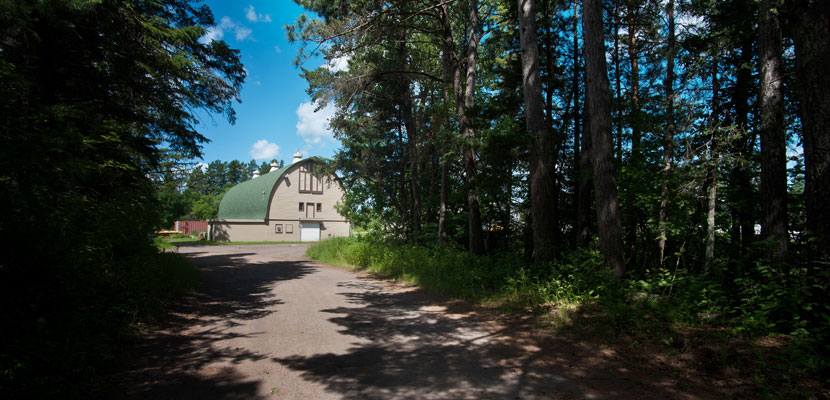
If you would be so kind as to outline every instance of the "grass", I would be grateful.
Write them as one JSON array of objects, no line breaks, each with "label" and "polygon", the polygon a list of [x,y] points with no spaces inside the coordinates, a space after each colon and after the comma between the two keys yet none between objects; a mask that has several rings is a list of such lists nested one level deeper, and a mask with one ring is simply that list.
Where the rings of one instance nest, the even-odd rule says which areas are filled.
[{"label": "grass", "polygon": [[[417,246],[367,235],[353,238],[335,238],[315,244],[305,254],[318,261],[343,267],[370,271],[392,279],[413,283],[431,292],[497,306],[510,313],[533,313],[546,328],[579,341],[603,342],[633,357],[671,360],[675,372],[682,374],[695,373],[701,376],[722,376],[745,383],[751,397],[808,397],[825,389],[830,381],[821,377],[828,369],[826,346],[826,323],[810,329],[787,330],[802,317],[797,314],[776,312],[775,308],[792,300],[782,299],[777,280],[762,278],[741,283],[730,292],[722,288],[722,277],[660,270],[647,271],[623,281],[614,278],[603,266],[597,250],[580,250],[565,255],[558,261],[542,268],[531,268],[520,254],[510,253],[476,257],[460,249]],[[796,306],[804,311],[817,308]]]},{"label": "grass", "polygon": [[157,248],[161,250],[165,250],[174,249],[181,245],[194,244],[212,246],[241,245],[270,245],[293,244],[300,244],[308,242],[294,241],[281,241],[277,242],[273,241],[224,242],[219,242],[207,240],[201,240],[185,236],[183,237],[169,237],[165,238],[159,237],[154,238],[154,242]]},{"label": "grass", "polygon": [[231,242],[218,242],[205,240],[197,242],[201,244],[222,246],[223,245],[269,245],[292,244],[301,244],[309,242],[293,241],[253,241]]}]

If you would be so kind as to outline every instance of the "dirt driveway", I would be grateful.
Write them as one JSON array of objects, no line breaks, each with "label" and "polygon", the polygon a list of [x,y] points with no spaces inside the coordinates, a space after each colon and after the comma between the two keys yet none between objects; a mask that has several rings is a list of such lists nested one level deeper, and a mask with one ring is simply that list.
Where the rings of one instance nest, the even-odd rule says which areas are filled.
[{"label": "dirt driveway", "polygon": [[[699,398],[689,394],[689,387],[671,378],[650,375],[645,379],[640,371],[602,348],[588,348],[560,339],[539,336],[490,312],[373,279],[311,261],[304,257],[305,245],[266,245],[262,246],[204,246],[180,247],[202,271],[203,281],[198,292],[176,305],[170,322],[150,334],[145,343],[141,344],[135,362],[114,376],[110,398],[180,399],[549,399],[616,398]],[[691,391],[701,393],[699,386]]]}]

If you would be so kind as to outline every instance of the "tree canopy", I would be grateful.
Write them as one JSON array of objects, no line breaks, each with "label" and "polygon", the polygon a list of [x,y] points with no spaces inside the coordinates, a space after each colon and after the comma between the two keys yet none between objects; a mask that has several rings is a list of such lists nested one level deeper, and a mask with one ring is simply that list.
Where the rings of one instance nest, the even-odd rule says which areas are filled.
[{"label": "tree canopy", "polygon": [[353,219],[415,246],[457,246],[475,254],[512,254],[533,264],[540,280],[575,253],[594,248],[602,254],[605,266],[625,281],[664,288],[663,295],[674,292],[674,282],[685,279],[724,295],[715,300],[747,321],[769,321],[765,328],[785,332],[803,328],[819,336],[828,312],[826,305],[828,281],[825,211],[816,205],[825,191],[828,131],[825,126],[830,88],[816,63],[827,58],[820,44],[826,42],[828,21],[827,1],[560,0],[416,1],[296,1],[320,17],[303,16],[287,29],[290,37],[302,45],[298,64],[314,53],[348,68],[323,67],[301,71],[315,100],[334,103],[338,111],[330,126],[343,145],[334,166],[342,170],[347,194],[344,210]]},{"label": "tree canopy", "polygon": [[[146,310],[153,286],[166,272],[153,268],[155,249],[148,237],[159,220],[154,176],[175,173],[175,161],[200,155],[200,145],[208,140],[196,130],[198,109],[221,114],[234,121],[233,107],[245,76],[238,52],[223,42],[199,40],[214,22],[209,7],[184,0],[124,1],[55,0],[38,2],[0,1],[0,111],[0,208],[0,241],[5,249],[0,256],[0,278],[4,313],[14,329],[4,330],[0,384],[4,392],[47,397],[44,388],[66,388],[76,381],[87,382],[88,371],[115,353],[127,325]],[[44,371],[70,371],[61,378]]]}]

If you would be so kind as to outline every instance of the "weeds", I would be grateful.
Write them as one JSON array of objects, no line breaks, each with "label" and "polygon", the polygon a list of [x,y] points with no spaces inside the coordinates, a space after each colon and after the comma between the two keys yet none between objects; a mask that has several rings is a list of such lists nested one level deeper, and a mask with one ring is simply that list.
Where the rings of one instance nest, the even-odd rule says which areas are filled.
[{"label": "weeds", "polygon": [[[815,290],[803,285],[782,285],[779,272],[763,265],[756,265],[751,273],[740,279],[728,280],[728,271],[712,271],[704,274],[658,268],[644,271],[623,281],[614,278],[604,269],[598,252],[592,249],[571,252],[543,268],[534,268],[515,252],[478,257],[459,249],[418,246],[368,235],[358,238],[336,238],[322,242],[308,249],[307,255],[322,262],[372,271],[391,278],[411,282],[433,292],[480,302],[494,302],[511,311],[550,315],[560,329],[597,335],[612,343],[623,339],[628,343],[652,343],[670,353],[687,353],[707,343],[721,349],[713,353],[700,352],[702,369],[720,370],[729,364],[741,363],[727,347],[746,342],[753,349],[752,338],[778,335],[785,338],[782,356],[766,367],[736,366],[766,371],[756,375],[763,390],[773,394],[771,376],[776,375],[775,385],[784,385],[796,390],[799,376],[824,376],[828,369],[827,345],[830,322],[826,305],[815,303]],[[806,271],[793,268],[789,282],[797,282]]]}]

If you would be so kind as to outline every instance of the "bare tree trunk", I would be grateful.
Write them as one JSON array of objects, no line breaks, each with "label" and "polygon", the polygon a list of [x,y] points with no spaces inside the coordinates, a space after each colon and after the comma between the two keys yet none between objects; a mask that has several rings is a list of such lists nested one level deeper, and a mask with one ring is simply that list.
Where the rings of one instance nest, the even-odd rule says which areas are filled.
[{"label": "bare tree trunk", "polygon": [[[574,145],[573,149],[574,157],[574,167],[577,171],[577,183],[574,201],[576,210],[575,227],[575,240],[577,244],[584,246],[589,244],[591,238],[589,217],[591,202],[590,188],[592,183],[590,177],[592,176],[590,148],[590,132],[585,124],[580,124],[588,115],[584,112],[580,115],[578,104],[578,95],[580,75],[580,51],[578,41],[579,23],[578,0],[573,0],[573,50],[572,55],[573,73],[571,85],[572,97],[574,104],[573,112],[574,126]],[[586,133],[582,135],[584,128]]]},{"label": "bare tree trunk", "polygon": [[749,168],[746,161],[751,158],[755,144],[756,133],[749,129],[749,99],[752,83],[751,67],[749,65],[752,59],[752,40],[747,40],[741,46],[740,67],[736,75],[736,82],[732,96],[735,109],[736,123],[738,129],[742,131],[743,139],[737,142],[734,150],[738,159],[738,163],[732,170],[732,182],[737,187],[738,197],[731,201],[736,210],[740,232],[739,235],[741,248],[747,248],[755,239],[753,208],[755,203]]},{"label": "bare tree trunk", "polygon": [[[547,22],[544,37],[544,44],[548,82],[546,86],[545,117],[546,135],[552,143],[551,154],[551,172],[552,184],[551,195],[552,219],[548,222],[552,225],[553,233],[553,258],[557,254],[561,235],[560,226],[559,199],[561,188],[561,180],[556,168],[559,159],[560,149],[565,146],[564,142],[566,138],[564,124],[560,131],[554,130],[553,123],[554,118],[553,111],[553,95],[555,90],[553,82],[555,74],[555,50],[552,37],[552,20],[550,16],[551,2],[545,2],[545,13],[542,18]],[[569,100],[566,104],[566,109],[571,109]],[[564,115],[570,115],[567,111]]]},{"label": "bare tree trunk", "polygon": [[630,123],[632,131],[632,141],[631,158],[635,164],[639,162],[641,150],[641,123],[639,90],[640,82],[639,59],[637,39],[637,17],[640,0],[629,0],[627,17],[628,27],[628,49],[631,69],[630,74],[630,92],[631,102]]},{"label": "bare tree trunk", "polygon": [[718,169],[717,165],[718,161],[718,156],[714,147],[710,152],[710,156],[713,164],[711,173],[710,184],[708,192],[707,235],[705,253],[705,270],[710,271],[714,261],[715,239],[715,232],[716,202],[718,178]]},{"label": "bare tree trunk", "polygon": [[[457,62],[454,51],[452,35],[449,24],[448,11],[445,4],[441,9],[442,35],[443,42],[442,51],[442,60],[444,67],[444,83],[442,92],[444,104],[450,105],[450,95],[448,86],[453,80],[454,73],[457,69]],[[441,247],[445,246],[447,242],[447,212],[449,196],[449,166],[448,162],[442,154],[440,161],[441,163],[441,179],[438,230],[438,240]],[[445,128],[442,132],[449,131],[446,128],[449,123],[449,107],[444,107],[441,112],[442,124]],[[441,141],[447,145],[447,137],[442,134]]]},{"label": "bare tree trunk", "polygon": [[[413,108],[412,98],[409,86],[410,82],[408,78],[403,78],[401,84],[401,92],[402,100],[401,109],[406,132],[409,157],[410,175],[410,186],[412,202],[411,217],[412,232],[416,241],[420,237],[421,225],[421,198],[419,176],[419,166],[417,142],[418,140],[418,126]],[[405,50],[405,41],[401,41],[401,48]]]},{"label": "bare tree trunk", "polygon": [[619,12],[619,3],[615,3],[614,16],[614,51],[613,55],[615,87],[615,102],[614,111],[617,118],[616,131],[616,145],[617,159],[618,163],[622,163],[623,155],[623,125],[621,119],[622,110],[621,103],[621,82],[619,42],[619,29],[620,25]]},{"label": "bare tree trunk", "polygon": [[469,218],[469,249],[474,254],[484,254],[485,249],[482,232],[482,228],[477,189],[477,168],[475,164],[476,153],[473,144],[475,133],[469,111],[473,109],[475,101],[477,50],[481,35],[478,18],[478,0],[469,0],[470,13],[469,18],[469,30],[466,59],[466,80],[463,101],[463,109],[461,121],[462,135],[465,140],[463,152],[463,157],[467,186],[467,202]]},{"label": "bare tree trunk", "polygon": [[555,243],[553,216],[554,216],[552,178],[553,163],[551,151],[553,146],[545,125],[542,100],[542,93],[539,70],[534,0],[518,0],[519,16],[523,86],[527,130],[531,134],[530,153],[530,188],[533,235],[533,256],[535,264],[540,265],[551,260]]},{"label": "bare tree trunk", "polygon": [[[449,175],[449,165],[442,155],[440,161],[441,165],[439,217],[438,226],[438,235],[439,245],[443,248],[447,242],[447,211],[449,195],[449,183],[448,179]],[[444,91],[444,102],[449,105],[449,95],[448,90],[445,86]],[[448,124],[448,118],[444,118],[443,124]]]},{"label": "bare tree trunk", "polygon": [[470,6],[469,20],[470,24],[466,55],[466,85],[462,84],[461,77],[461,68],[455,53],[455,46],[452,36],[448,5],[444,3],[441,8],[443,49],[450,57],[450,67],[453,72],[453,79],[457,113],[463,142],[462,151],[466,185],[466,201],[468,210],[469,250],[474,254],[484,254],[484,244],[481,226],[481,220],[477,190],[477,171],[475,163],[475,150],[472,143],[475,138],[475,132],[468,112],[474,107],[477,49],[481,35],[479,29],[477,0],[469,0]]},{"label": "bare tree trunk", "polygon": [[[711,171],[710,184],[708,192],[707,217],[707,232],[704,267],[705,271],[710,271],[714,262],[716,220],[717,190],[718,181],[719,161],[718,144],[716,138],[720,123],[720,81],[718,77],[718,57],[715,55],[712,73],[712,113],[710,126],[712,130],[710,141],[709,155],[711,164]],[[717,52],[719,44],[715,44],[714,52]]]},{"label": "bare tree trunk", "polygon": [[[830,62],[830,34],[830,4],[826,1],[812,1],[802,0],[797,3],[795,16],[800,23],[795,30],[796,70],[800,96],[806,179],[805,185],[806,225],[816,239],[811,245],[811,256],[816,260],[830,258],[830,211],[825,203],[830,197],[830,76],[825,71]],[[818,263],[813,262],[814,268],[818,269]]]},{"label": "bare tree trunk", "polygon": [[759,98],[761,117],[761,188],[763,216],[762,221],[762,234],[765,238],[771,236],[776,243],[769,249],[770,259],[782,261],[786,254],[788,241],[787,224],[786,148],[786,138],[783,102],[783,86],[781,68],[782,53],[781,32],[777,12],[772,8],[781,9],[779,1],[774,0],[763,0],[759,5],[758,44],[761,79],[761,87]]},{"label": "bare tree trunk", "polygon": [[441,178],[440,199],[439,214],[438,233],[439,245],[442,247],[446,245],[447,239],[447,233],[446,229],[447,221],[447,208],[449,191],[448,184],[449,167],[447,161],[442,161],[441,166]]},{"label": "bare tree trunk", "polygon": [[666,11],[668,20],[667,57],[666,77],[664,83],[666,94],[666,122],[664,134],[662,182],[661,183],[661,200],[659,212],[659,239],[658,244],[660,255],[660,267],[665,266],[665,251],[668,233],[667,231],[668,213],[669,181],[672,164],[672,159],[674,135],[674,91],[673,87],[674,79],[675,33],[674,6],[674,0],[669,0]]},{"label": "bare tree trunk", "polygon": [[583,26],[585,49],[585,69],[586,90],[593,148],[594,183],[597,202],[597,222],[600,241],[600,250],[603,255],[606,266],[614,270],[615,276],[622,278],[625,272],[623,244],[614,165],[611,153],[612,145],[611,139],[610,102],[609,85],[606,66],[601,1],[597,0],[585,0],[583,8]]},{"label": "bare tree trunk", "polygon": [[590,215],[592,200],[592,185],[593,169],[592,162],[593,156],[592,149],[591,126],[587,93],[583,114],[583,131],[581,147],[581,152],[579,160],[579,178],[577,190],[577,207],[576,230],[577,236],[576,240],[578,245],[587,246],[590,242],[592,238],[590,223]]}]

